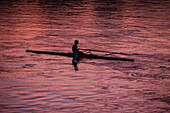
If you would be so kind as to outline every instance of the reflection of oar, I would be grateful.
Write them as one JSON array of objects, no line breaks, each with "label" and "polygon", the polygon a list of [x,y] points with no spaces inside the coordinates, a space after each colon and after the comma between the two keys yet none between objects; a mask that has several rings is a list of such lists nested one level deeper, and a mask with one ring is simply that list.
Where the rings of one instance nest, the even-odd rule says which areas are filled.
[{"label": "reflection of oar", "polygon": [[107,55],[115,54],[128,55],[130,54],[124,53],[115,52],[103,51],[99,50],[87,49],[81,49],[79,50],[90,51],[88,52],[92,51],[99,52],[110,53]]}]

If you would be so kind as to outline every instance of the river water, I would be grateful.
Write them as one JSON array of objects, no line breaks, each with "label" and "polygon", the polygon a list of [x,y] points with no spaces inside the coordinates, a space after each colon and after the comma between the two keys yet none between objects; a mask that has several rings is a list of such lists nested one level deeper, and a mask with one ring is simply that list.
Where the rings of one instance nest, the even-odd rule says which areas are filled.
[{"label": "river water", "polygon": [[[20,0],[16,1],[10,0],[4,0],[0,2],[0,48],[1,52],[0,57],[0,113],[58,113],[62,112],[67,113],[153,113],[166,113],[170,112],[170,38],[170,26],[169,22],[170,18],[170,2],[167,0],[37,0],[33,1],[29,0]],[[79,47],[81,48],[102,50],[114,52],[126,53],[125,55],[117,54],[113,54],[112,56],[135,59],[135,62],[95,59],[84,59],[79,62],[76,71],[72,63],[72,58],[61,56],[57,56],[24,52],[28,49],[35,50],[65,52],[71,52],[71,48],[75,39],[79,40]],[[94,54],[105,55],[104,53],[93,52]]]}]

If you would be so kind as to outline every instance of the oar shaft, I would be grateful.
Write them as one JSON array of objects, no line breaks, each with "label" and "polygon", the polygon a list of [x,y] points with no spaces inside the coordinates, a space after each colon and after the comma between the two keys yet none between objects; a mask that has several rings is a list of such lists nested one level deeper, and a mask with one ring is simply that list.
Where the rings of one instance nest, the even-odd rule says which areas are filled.
[{"label": "oar shaft", "polygon": [[81,50],[90,51],[103,52],[113,54],[117,54],[128,55],[130,54],[125,53],[113,52],[105,51],[99,50],[87,49],[79,49]]},{"label": "oar shaft", "polygon": [[81,50],[90,51],[103,52],[111,53],[112,52],[98,50],[88,49],[79,49]]}]

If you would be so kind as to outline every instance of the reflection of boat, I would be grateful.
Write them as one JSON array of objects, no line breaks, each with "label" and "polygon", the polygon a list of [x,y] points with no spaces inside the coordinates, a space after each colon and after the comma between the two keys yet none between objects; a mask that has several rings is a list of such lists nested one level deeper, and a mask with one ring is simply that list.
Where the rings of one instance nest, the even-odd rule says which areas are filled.
[{"label": "reflection of boat", "polygon": [[[133,63],[134,59],[130,59],[124,58],[114,57],[102,56],[91,54],[85,54],[81,52],[78,56],[78,58],[82,58],[95,59],[100,59],[111,60],[115,60],[128,61],[132,61]],[[68,53],[56,52],[40,51],[30,50],[26,50],[26,52],[30,52],[40,54],[45,54],[54,55],[58,55],[70,57],[74,57],[76,56],[72,53]]]}]

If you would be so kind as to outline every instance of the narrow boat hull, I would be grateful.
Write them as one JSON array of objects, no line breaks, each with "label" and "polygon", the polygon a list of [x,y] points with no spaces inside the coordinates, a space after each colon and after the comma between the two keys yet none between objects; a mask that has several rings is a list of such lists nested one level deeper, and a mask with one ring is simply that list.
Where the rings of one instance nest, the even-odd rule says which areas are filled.
[{"label": "narrow boat hull", "polygon": [[[134,62],[134,59],[121,58],[117,57],[112,57],[102,56],[90,54],[88,54],[81,53],[77,56],[80,58],[96,59],[100,59],[111,60],[117,60],[126,61],[130,61]],[[43,54],[56,55],[65,56],[70,57],[74,57],[76,56],[72,53],[68,53],[56,52],[40,51],[30,50],[26,50],[26,52],[30,52],[39,54]]]},{"label": "narrow boat hull", "polygon": [[65,56],[70,57],[74,57],[73,53],[66,53],[58,52],[54,52],[42,51],[28,50],[26,50],[26,52],[30,52],[39,54],[43,54],[56,55]]}]

